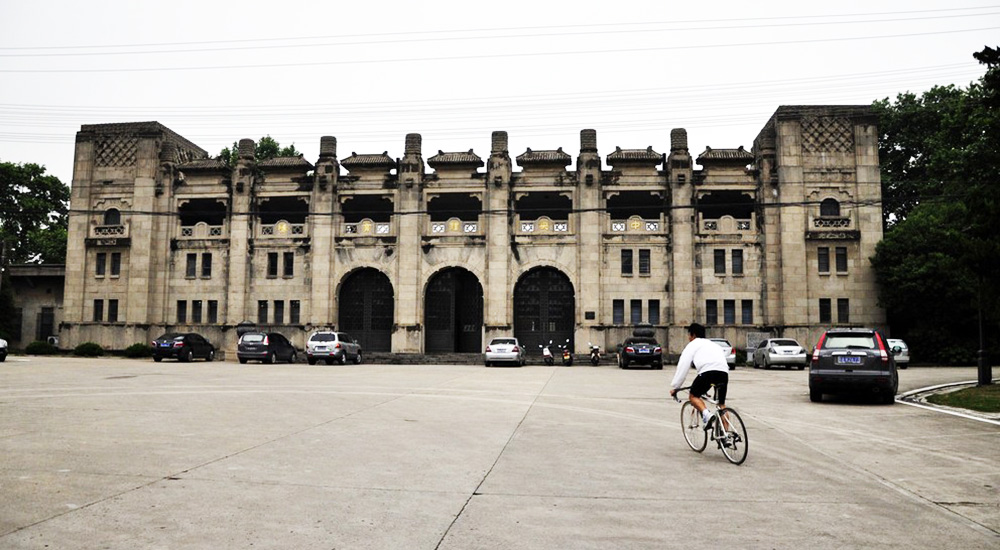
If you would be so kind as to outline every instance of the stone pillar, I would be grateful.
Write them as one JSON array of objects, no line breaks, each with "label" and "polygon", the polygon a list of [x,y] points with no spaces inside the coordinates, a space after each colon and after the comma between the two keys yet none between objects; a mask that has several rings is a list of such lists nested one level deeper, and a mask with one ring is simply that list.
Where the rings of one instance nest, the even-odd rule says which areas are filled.
[{"label": "stone pillar", "polygon": [[765,257],[769,269],[780,269],[780,278],[769,278],[769,308],[772,313],[771,323],[778,326],[806,326],[809,322],[810,297],[806,272],[806,250],[804,237],[807,229],[808,215],[805,204],[805,183],[802,153],[802,130],[800,117],[776,120],[776,159],[779,184],[772,188],[771,197],[774,205],[764,213],[776,227],[769,227],[769,231],[777,236],[776,242],[768,242]]},{"label": "stone pillar", "polygon": [[425,211],[422,195],[424,168],[421,149],[422,139],[420,134],[407,134],[404,155],[399,165],[398,172],[399,185],[396,212],[403,215],[396,215],[397,239],[397,258],[395,314],[397,329],[393,335],[392,349],[396,352],[407,353],[419,353],[422,349],[421,315],[423,294],[421,262],[422,258],[421,237],[425,223],[423,214],[415,213]]},{"label": "stone pillar", "polygon": [[592,129],[581,130],[580,154],[577,160],[577,192],[578,204],[574,205],[580,211],[576,216],[577,225],[574,229],[578,236],[577,273],[578,288],[576,290],[577,302],[577,325],[582,328],[575,336],[578,349],[585,349],[580,345],[585,342],[591,342],[599,345],[606,351],[608,343],[603,332],[595,329],[601,324],[601,313],[603,309],[601,301],[602,245],[602,237],[608,217],[604,214],[600,183],[601,171],[601,160],[598,152],[596,131]]},{"label": "stone pillar", "polygon": [[333,280],[335,269],[334,237],[340,225],[334,215],[336,201],[335,199],[339,173],[339,163],[336,157],[337,151],[337,139],[332,136],[322,136],[320,143],[320,152],[314,173],[314,183],[310,199],[310,225],[311,245],[309,255],[311,268],[309,272],[311,291],[308,316],[302,316],[305,322],[316,327],[335,326],[334,307],[337,282]]},{"label": "stone pillar", "polygon": [[685,326],[695,321],[704,322],[700,314],[702,310],[698,302],[701,295],[696,280],[698,269],[696,258],[697,213],[694,209],[693,161],[689,152],[686,129],[679,128],[671,130],[671,151],[667,158],[666,170],[672,208],[668,221],[670,225],[670,275],[666,285],[667,299],[670,305],[668,339],[664,344],[670,355],[679,355],[687,341]]},{"label": "stone pillar", "polygon": [[[157,268],[157,257],[163,254],[161,247],[164,242],[168,243],[173,235],[173,216],[158,216],[135,214],[129,216],[130,246],[128,256],[128,271],[127,294],[119,303],[128,305],[124,308],[126,322],[145,323],[150,317],[149,305],[158,301],[156,296],[166,275]],[[161,172],[160,155],[157,137],[142,137],[138,140],[136,160],[136,174],[131,198],[133,212],[140,213],[157,211],[156,190],[159,185],[171,186],[173,174],[170,162],[165,163],[166,172]],[[172,150],[167,153],[173,157]],[[169,180],[164,182],[160,178]]]},{"label": "stone pillar", "polygon": [[487,245],[487,266],[484,284],[484,320],[485,340],[489,341],[493,337],[512,334],[513,328],[512,309],[513,283],[510,279],[511,245],[511,235],[513,218],[511,186],[512,176],[512,164],[508,149],[508,134],[503,131],[494,131],[492,135],[491,153],[487,164],[485,209],[490,213],[486,216],[485,226]]},{"label": "stone pillar", "polygon": [[232,178],[233,183],[232,204],[230,224],[230,247],[228,277],[227,322],[232,325],[246,320],[257,322],[256,311],[247,304],[247,297],[252,295],[252,273],[253,265],[252,260],[255,225],[252,214],[252,205],[255,180],[254,175],[255,166],[254,153],[255,145],[252,139],[240,139],[239,144],[239,155]]},{"label": "stone pillar", "polygon": [[[91,191],[93,184],[94,154],[95,144],[92,136],[85,135],[82,131],[77,135],[73,176],[71,188],[70,211],[68,218],[68,237],[67,242],[71,244],[67,247],[63,307],[63,319],[65,323],[74,325],[85,321],[84,316],[84,299],[87,283],[91,279],[86,277],[87,263],[87,248],[84,243],[89,236],[91,200]],[[63,346],[80,343],[73,341],[71,336],[63,334],[61,340]]]},{"label": "stone pillar", "polygon": [[857,187],[856,193],[858,206],[858,229],[860,233],[859,253],[850,269],[852,276],[855,280],[849,296],[852,304],[852,320],[858,317],[854,312],[863,312],[863,316],[856,320],[868,326],[884,327],[886,323],[885,309],[872,306],[870,297],[878,295],[879,290],[875,276],[868,259],[874,256],[876,246],[883,236],[880,169],[878,154],[878,139],[877,116],[871,115],[856,119],[854,129]]}]

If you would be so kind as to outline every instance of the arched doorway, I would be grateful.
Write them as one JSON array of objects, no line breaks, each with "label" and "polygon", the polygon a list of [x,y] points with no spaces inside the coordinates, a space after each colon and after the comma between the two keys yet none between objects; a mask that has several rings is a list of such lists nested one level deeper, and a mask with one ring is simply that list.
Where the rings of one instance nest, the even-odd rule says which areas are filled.
[{"label": "arched doorway", "polygon": [[450,352],[479,353],[482,349],[483,289],[478,279],[473,273],[461,268],[448,268],[434,275],[429,282],[425,294],[424,312],[425,340],[425,353],[446,353]]},{"label": "arched doorway", "polygon": [[572,346],[575,323],[575,296],[572,284],[567,276],[555,268],[542,267],[530,270],[518,280],[514,290],[514,336],[525,346],[528,353],[536,354],[540,352],[539,346],[552,341],[554,347],[564,343],[568,338]]},{"label": "arched doorway", "polygon": [[391,351],[391,337],[394,318],[394,296],[391,282],[385,274],[373,268],[365,268],[356,271],[347,276],[340,288],[338,329],[358,340],[364,351]]}]

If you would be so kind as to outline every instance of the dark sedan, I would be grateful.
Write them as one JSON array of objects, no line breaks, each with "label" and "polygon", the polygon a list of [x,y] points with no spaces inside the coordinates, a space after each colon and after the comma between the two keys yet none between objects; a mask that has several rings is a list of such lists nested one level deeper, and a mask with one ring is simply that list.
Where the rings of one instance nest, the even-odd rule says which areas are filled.
[{"label": "dark sedan", "polygon": [[237,355],[239,362],[244,364],[251,360],[258,360],[264,363],[272,364],[279,360],[295,363],[297,359],[297,351],[293,344],[282,334],[275,332],[254,332],[243,334],[238,342]]},{"label": "dark sedan", "polygon": [[189,362],[196,358],[202,358],[208,361],[213,361],[215,356],[215,348],[207,339],[196,333],[167,333],[152,341],[153,360],[159,362],[165,358],[175,358],[182,362]]},{"label": "dark sedan", "polygon": [[663,369],[662,356],[662,349],[654,337],[634,336],[624,341],[619,352],[618,359],[619,367],[623,369],[627,368],[631,365],[636,364],[650,365],[654,369]]}]

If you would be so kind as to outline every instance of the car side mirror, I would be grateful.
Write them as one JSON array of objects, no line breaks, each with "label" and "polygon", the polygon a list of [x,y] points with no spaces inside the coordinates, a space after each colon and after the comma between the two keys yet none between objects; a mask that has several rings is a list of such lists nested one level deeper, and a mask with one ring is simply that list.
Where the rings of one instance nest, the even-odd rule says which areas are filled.
[{"label": "car side mirror", "polygon": [[893,355],[897,355],[901,353],[903,349],[899,346],[895,346],[891,348],[891,351]]}]

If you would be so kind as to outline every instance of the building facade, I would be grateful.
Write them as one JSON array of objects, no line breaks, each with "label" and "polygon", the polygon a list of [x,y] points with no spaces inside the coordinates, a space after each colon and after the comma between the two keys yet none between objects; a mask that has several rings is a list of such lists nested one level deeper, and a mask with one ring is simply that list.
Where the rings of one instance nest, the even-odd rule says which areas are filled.
[{"label": "building facade", "polygon": [[562,150],[528,150],[511,158],[506,132],[493,132],[491,151],[485,159],[472,152],[441,152],[424,159],[420,134],[407,134],[402,156],[354,153],[338,158],[336,138],[323,136],[315,165],[300,156],[255,161],[253,140],[241,140],[238,160],[232,168],[157,122],[86,125],[77,133],[61,341],[64,348],[90,340],[118,350],[174,330],[201,332],[223,349],[235,349],[235,325],[247,321],[285,333],[299,348],[314,329],[334,327],[357,338],[367,351],[406,353],[480,352],[491,337],[514,334],[536,355],[541,343],[569,341],[580,352],[591,342],[612,350],[639,322],[652,324],[667,353],[677,354],[686,342],[685,326],[693,321],[706,324],[711,336],[728,337],[740,349],[765,333],[796,338],[809,348],[829,325],[884,326],[870,260],[882,231],[876,119],[867,106],[779,107],[755,139],[752,150],[707,148],[694,159],[683,128],[670,132],[670,153],[618,148],[601,158],[595,130],[582,130],[577,159]]}]

